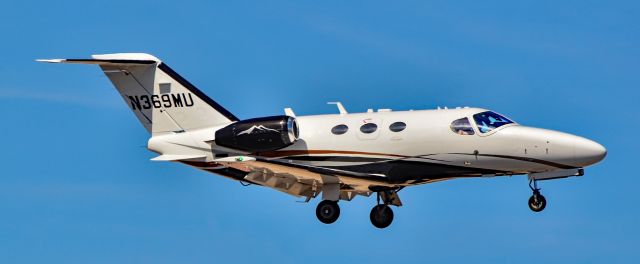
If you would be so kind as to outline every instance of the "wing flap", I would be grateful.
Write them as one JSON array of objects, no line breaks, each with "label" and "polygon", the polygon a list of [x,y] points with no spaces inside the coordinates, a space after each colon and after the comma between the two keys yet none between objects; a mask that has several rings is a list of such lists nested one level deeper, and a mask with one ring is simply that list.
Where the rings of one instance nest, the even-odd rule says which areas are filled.
[{"label": "wing flap", "polygon": [[315,197],[319,194],[318,184],[308,184],[301,182],[294,176],[290,174],[279,174],[271,172],[259,171],[253,171],[245,176],[244,180],[257,184],[275,189],[282,192],[299,197]]},{"label": "wing flap", "polygon": [[249,172],[243,180],[271,188],[285,193],[299,197],[316,197],[322,190],[322,185],[340,183],[340,199],[345,200],[352,200],[356,195],[370,196],[372,192],[368,187],[373,185],[378,186],[384,185],[384,183],[367,179],[333,173],[327,174],[313,171],[306,168],[292,167],[285,164],[278,164],[262,161],[248,161],[244,162],[229,162],[222,165]]}]

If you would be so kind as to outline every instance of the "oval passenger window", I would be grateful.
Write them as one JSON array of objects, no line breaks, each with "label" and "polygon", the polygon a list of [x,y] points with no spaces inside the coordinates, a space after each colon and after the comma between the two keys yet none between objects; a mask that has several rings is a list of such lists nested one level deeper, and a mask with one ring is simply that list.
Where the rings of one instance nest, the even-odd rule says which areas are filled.
[{"label": "oval passenger window", "polygon": [[348,130],[348,126],[341,124],[342,125],[337,125],[331,129],[331,132],[336,135],[340,135],[346,133]]},{"label": "oval passenger window", "polygon": [[406,124],[403,122],[393,122],[389,127],[390,130],[394,132],[398,132],[402,131],[406,128]]},{"label": "oval passenger window", "polygon": [[377,125],[374,123],[368,123],[366,124],[365,124],[360,127],[360,131],[367,134],[375,132],[377,129]]}]

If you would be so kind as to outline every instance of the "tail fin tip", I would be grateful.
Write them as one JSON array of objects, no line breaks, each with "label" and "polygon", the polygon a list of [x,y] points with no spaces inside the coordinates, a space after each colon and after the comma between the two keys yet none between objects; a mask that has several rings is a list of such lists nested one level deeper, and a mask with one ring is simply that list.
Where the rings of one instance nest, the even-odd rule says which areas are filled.
[{"label": "tail fin tip", "polygon": [[154,56],[150,54],[144,53],[113,53],[111,54],[97,54],[90,56],[94,59],[99,60],[128,60],[137,61],[135,60],[142,61],[154,61],[160,64],[161,60]]}]

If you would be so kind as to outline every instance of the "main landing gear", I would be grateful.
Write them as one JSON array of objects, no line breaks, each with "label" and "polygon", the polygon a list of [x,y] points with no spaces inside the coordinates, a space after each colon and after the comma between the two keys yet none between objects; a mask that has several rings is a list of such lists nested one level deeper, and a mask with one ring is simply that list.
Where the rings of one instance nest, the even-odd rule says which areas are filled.
[{"label": "main landing gear", "polygon": [[376,227],[382,229],[387,227],[392,223],[394,216],[394,214],[390,206],[383,204],[379,204],[375,206],[371,209],[370,215],[370,219],[372,224]]},{"label": "main landing gear", "polygon": [[[535,212],[540,212],[544,210],[546,206],[546,200],[544,196],[540,193],[540,188],[537,187],[537,180],[533,179],[529,181],[529,186],[533,192],[533,195],[529,198],[528,203],[530,209]],[[532,185],[533,182],[533,187]]]},{"label": "main landing gear", "polygon": [[[382,229],[388,227],[393,222],[394,214],[390,206],[390,205],[401,206],[402,204],[397,193],[400,189],[395,190],[383,190],[376,192],[377,198],[377,205],[373,207],[370,213],[370,219],[373,226]],[[340,213],[340,209],[337,201],[327,200],[323,200],[318,205],[316,209],[316,215],[319,221],[326,224],[334,223],[339,217]]]},{"label": "main landing gear", "polygon": [[402,188],[395,190],[386,190],[377,192],[376,195],[377,205],[373,207],[370,213],[370,220],[373,225],[374,226],[381,229],[388,227],[392,223],[394,216],[393,211],[389,205],[401,206],[402,204],[397,193]]},{"label": "main landing gear", "polygon": [[334,223],[339,217],[340,213],[340,209],[337,201],[323,200],[318,205],[316,209],[316,215],[319,220],[323,223],[328,224]]}]

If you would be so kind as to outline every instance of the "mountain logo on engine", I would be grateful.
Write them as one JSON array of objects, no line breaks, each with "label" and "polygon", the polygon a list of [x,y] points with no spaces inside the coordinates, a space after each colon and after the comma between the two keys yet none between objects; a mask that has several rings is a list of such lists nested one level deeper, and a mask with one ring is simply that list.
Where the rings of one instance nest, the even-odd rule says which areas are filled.
[{"label": "mountain logo on engine", "polygon": [[259,132],[263,132],[270,131],[278,133],[279,131],[275,129],[271,129],[261,125],[257,126],[255,125],[250,128],[246,130],[240,132],[236,135],[251,134],[255,131],[259,133]]}]

